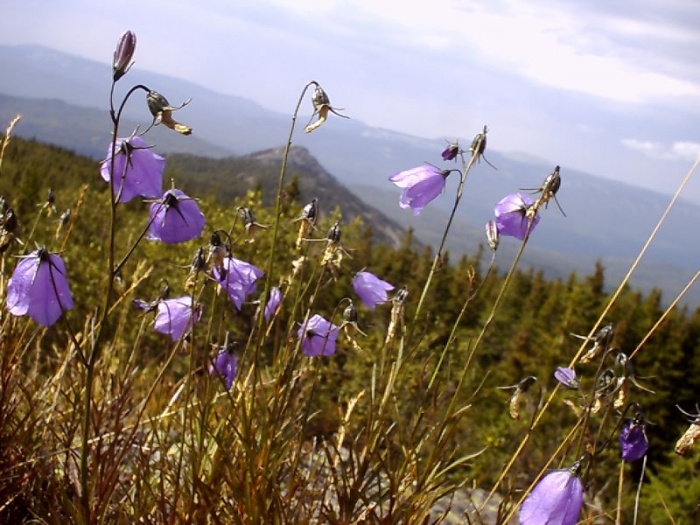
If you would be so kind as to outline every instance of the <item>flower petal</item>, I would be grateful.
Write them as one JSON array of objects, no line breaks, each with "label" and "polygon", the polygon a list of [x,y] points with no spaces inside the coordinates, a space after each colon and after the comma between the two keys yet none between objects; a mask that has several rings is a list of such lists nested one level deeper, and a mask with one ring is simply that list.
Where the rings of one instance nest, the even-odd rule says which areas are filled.
[{"label": "flower petal", "polygon": [[[138,135],[130,138],[121,138],[117,140],[116,147],[117,153],[114,158],[114,169],[115,177],[114,194],[118,195],[121,187],[119,202],[127,202],[136,197],[157,198],[162,195],[162,181],[165,162],[164,158],[152,152],[148,145]],[[107,157],[101,164],[100,172],[103,179],[109,183],[111,177],[110,172],[112,168],[111,155],[111,143],[108,149]]]},{"label": "flower petal", "polygon": [[521,506],[519,521],[520,525],[576,525],[583,503],[583,487],[580,479],[569,470],[555,470],[547,473],[533,489]]},{"label": "flower petal", "polygon": [[329,356],[335,354],[335,348],[339,327],[331,323],[318,314],[314,314],[306,323],[299,328],[297,335],[301,340],[302,349],[305,355],[312,357],[319,356]]},{"label": "flower petal", "polygon": [[157,332],[167,334],[175,341],[179,340],[185,333],[191,331],[192,327],[199,319],[199,309],[192,310],[192,297],[188,296],[160,301],[157,307],[157,312],[154,323],[154,328]]},{"label": "flower petal", "polygon": [[387,282],[380,279],[370,272],[362,271],[357,273],[352,282],[353,288],[355,292],[366,307],[374,311],[377,304],[389,301],[387,292],[393,290],[394,286]]},{"label": "flower petal", "polygon": [[160,202],[152,203],[150,210],[150,222],[148,238],[152,240],[158,240],[170,244],[174,244],[194,239],[200,235],[204,227],[205,219],[196,201],[190,198],[177,188],[166,191]]},{"label": "flower petal", "polygon": [[30,290],[40,264],[35,251],[32,255],[22,258],[18,263],[8,283],[6,303],[7,301],[7,309],[12,315],[19,316],[26,315],[28,311],[30,302]]}]

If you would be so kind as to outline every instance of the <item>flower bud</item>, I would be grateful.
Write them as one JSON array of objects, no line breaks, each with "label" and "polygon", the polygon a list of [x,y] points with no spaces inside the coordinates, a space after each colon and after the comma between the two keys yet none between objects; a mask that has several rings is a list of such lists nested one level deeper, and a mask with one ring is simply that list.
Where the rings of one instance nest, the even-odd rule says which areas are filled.
[{"label": "flower bud", "polygon": [[485,228],[486,234],[487,242],[492,251],[496,251],[498,247],[499,241],[499,234],[497,225],[494,220],[489,220],[486,224]]},{"label": "flower bud", "polygon": [[444,161],[454,160],[460,152],[460,149],[458,143],[449,143],[447,147],[442,151],[441,155]]},{"label": "flower bud", "polygon": [[312,104],[315,111],[318,112],[325,106],[330,106],[329,97],[320,85],[317,85],[314,90],[312,97]]},{"label": "flower bud", "polygon": [[147,94],[147,105],[153,117],[153,125],[157,125],[161,123],[167,127],[183,135],[189,135],[193,132],[191,128],[174,120],[172,116],[173,111],[180,109],[189,103],[189,99],[179,106],[175,107],[171,106],[167,99],[161,94],[151,89]]},{"label": "flower bud", "polygon": [[113,56],[113,81],[117,81],[126,74],[131,66],[131,61],[135,50],[136,42],[136,35],[131,31],[125,31],[121,36],[119,40]]}]

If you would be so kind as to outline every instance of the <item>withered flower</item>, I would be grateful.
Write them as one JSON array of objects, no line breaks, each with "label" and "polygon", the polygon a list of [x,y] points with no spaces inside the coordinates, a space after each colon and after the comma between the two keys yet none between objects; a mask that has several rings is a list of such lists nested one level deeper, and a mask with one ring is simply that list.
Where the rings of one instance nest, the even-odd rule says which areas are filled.
[{"label": "withered flower", "polygon": [[[336,109],[331,106],[328,95],[318,83],[312,82],[316,86],[312,95],[312,101],[314,112],[309,123],[305,129],[305,133],[310,133],[321,126],[326,121],[329,111],[340,117],[348,119],[348,117],[337,112],[343,108]],[[318,115],[318,119],[313,124],[311,121],[315,115]]]},{"label": "withered flower", "polygon": [[147,103],[150,111],[153,116],[153,121],[152,125],[157,125],[161,123],[167,127],[183,135],[190,135],[193,129],[176,121],[172,117],[172,112],[178,110],[190,103],[190,98],[179,106],[175,107],[171,106],[167,99],[163,95],[151,89],[147,94]]}]

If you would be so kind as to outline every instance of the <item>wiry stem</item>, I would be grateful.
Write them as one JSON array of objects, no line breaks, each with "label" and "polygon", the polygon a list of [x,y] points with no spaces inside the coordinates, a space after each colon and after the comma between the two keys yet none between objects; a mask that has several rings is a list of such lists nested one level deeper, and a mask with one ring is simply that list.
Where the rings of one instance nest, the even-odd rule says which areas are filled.
[{"label": "wiry stem", "polygon": [[[584,352],[588,341],[596,332],[598,328],[623,290],[630,277],[638,265],[661,226],[665,221],[671,209],[700,163],[700,156],[684,177],[664,212],[649,236],[647,240],[601,314],[571,361],[569,367],[573,367]],[[524,448],[530,436],[529,432],[521,441],[486,498],[482,504],[481,509],[483,509],[494,494]],[[533,423],[532,430],[538,425],[542,417],[549,407],[559,390],[560,385],[556,384]]]},{"label": "wiry stem", "polygon": [[83,513],[86,523],[91,523],[91,518],[88,465],[90,425],[92,406],[92,397],[94,378],[94,368],[100,354],[100,349],[113,292],[115,275],[114,266],[117,213],[117,197],[114,192],[115,186],[115,167],[116,145],[122,112],[130,96],[138,90],[150,91],[146,86],[138,85],[131,88],[125,96],[115,116],[113,101],[114,85],[113,81],[110,93],[110,114],[113,125],[113,133],[111,145],[110,170],[110,219],[107,260],[107,281],[104,294],[101,319],[98,324],[96,335],[92,339],[91,349],[87,358],[86,371],[85,402],[83,422],[83,438],[81,454],[81,499]]}]

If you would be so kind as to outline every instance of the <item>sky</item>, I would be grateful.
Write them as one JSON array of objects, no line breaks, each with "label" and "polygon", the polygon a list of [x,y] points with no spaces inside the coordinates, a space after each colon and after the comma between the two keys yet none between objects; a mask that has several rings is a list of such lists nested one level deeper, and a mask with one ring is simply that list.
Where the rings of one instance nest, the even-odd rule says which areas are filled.
[{"label": "sky", "polygon": [[[137,34],[136,67],[192,81],[219,92],[251,98],[267,108],[290,114],[302,88],[311,78],[321,82],[333,102],[353,118],[370,125],[427,138],[470,138],[488,124],[490,149],[530,156],[567,167],[671,193],[700,154],[700,59],[700,2],[693,0],[622,0],[604,3],[597,0],[432,0],[428,2],[387,0],[152,0],[119,4],[92,0],[1,0],[0,44],[38,44],[108,63],[119,35],[128,28]],[[689,189],[689,196],[700,203],[700,181]]]}]

